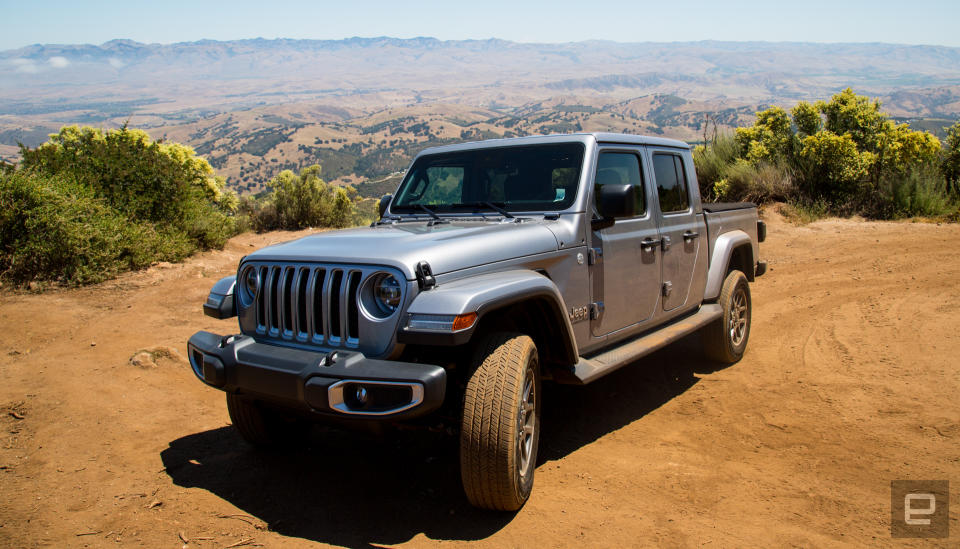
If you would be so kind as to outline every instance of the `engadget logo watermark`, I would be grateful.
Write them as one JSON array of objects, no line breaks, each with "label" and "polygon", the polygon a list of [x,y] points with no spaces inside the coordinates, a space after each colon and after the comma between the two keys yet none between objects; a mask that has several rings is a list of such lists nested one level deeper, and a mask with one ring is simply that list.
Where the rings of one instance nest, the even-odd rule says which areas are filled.
[{"label": "engadget logo watermark", "polygon": [[893,480],[891,484],[891,537],[896,538],[947,538],[949,534],[949,482],[945,480]]}]

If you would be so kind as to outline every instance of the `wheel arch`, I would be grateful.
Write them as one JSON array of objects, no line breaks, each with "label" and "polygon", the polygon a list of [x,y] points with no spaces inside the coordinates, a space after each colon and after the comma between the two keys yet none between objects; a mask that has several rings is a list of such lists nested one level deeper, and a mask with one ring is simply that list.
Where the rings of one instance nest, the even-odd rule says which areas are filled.
[{"label": "wheel arch", "polygon": [[726,275],[732,270],[741,270],[750,282],[754,282],[755,276],[754,267],[755,263],[753,245],[750,236],[742,230],[734,230],[723,234],[718,237],[713,247],[713,253],[708,273],[704,296],[704,301],[711,301],[718,298]]},{"label": "wheel arch", "polygon": [[476,323],[468,330],[455,334],[432,334],[414,333],[401,329],[398,341],[428,345],[461,345],[473,340],[480,334],[498,330],[512,330],[525,333],[535,340],[542,364],[576,364],[578,350],[563,298],[555,284],[541,273],[529,270],[514,270],[487,274],[456,281],[419,294],[407,310],[408,314],[442,314],[457,315],[475,312],[478,316]]},{"label": "wheel arch", "polygon": [[[564,308],[547,294],[524,296],[520,299],[491,304],[478,319],[477,335],[499,331],[516,331],[530,336],[536,345],[542,366],[561,365],[571,365],[577,362],[577,348]],[[558,346],[557,335],[562,335]],[[550,370],[544,369],[545,374]]]}]

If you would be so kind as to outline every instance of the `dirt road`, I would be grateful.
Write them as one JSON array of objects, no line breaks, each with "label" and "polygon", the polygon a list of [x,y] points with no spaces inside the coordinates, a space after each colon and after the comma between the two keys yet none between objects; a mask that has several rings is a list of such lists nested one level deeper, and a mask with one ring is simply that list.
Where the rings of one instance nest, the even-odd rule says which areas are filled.
[{"label": "dirt road", "polygon": [[517,514],[493,514],[470,509],[460,491],[455,444],[450,435],[416,432],[390,438],[317,430],[306,449],[277,455],[252,452],[231,430],[222,393],[202,386],[174,352],[185,353],[185,340],[198,328],[229,333],[236,324],[203,317],[200,306],[212,282],[230,273],[241,255],[290,234],[246,235],[233,239],[225,251],[203,254],[182,265],[161,265],[96,287],[37,295],[0,294],[0,546],[296,547],[328,544],[354,547],[461,545],[468,541],[496,547],[747,546],[928,545],[931,541],[889,539],[891,479],[948,479],[952,481],[951,545],[960,540],[960,226],[827,220],[799,228],[769,214],[770,235],[762,250],[772,269],[753,286],[754,322],[748,352],[740,363],[718,371],[700,359],[695,336],[585,388],[548,387],[540,463],[532,500]]}]

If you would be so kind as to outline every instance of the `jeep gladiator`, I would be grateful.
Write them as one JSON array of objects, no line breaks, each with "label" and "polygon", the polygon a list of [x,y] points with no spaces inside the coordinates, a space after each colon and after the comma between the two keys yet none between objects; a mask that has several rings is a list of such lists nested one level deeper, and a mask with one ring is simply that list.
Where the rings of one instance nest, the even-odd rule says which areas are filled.
[{"label": "jeep gladiator", "polygon": [[541,425],[541,382],[587,384],[697,330],[708,358],[725,363],[737,362],[746,350],[751,320],[750,283],[767,269],[757,250],[767,231],[751,203],[702,204],[689,145],[676,140],[620,134],[592,133],[492,140],[426,149],[415,158],[395,194],[380,199],[380,220],[367,227],[324,232],[259,250],[241,259],[237,273],[214,284],[203,310],[214,318],[239,318],[239,334],[225,336],[202,331],[189,338],[188,354],[192,370],[202,382],[225,391],[231,421],[244,439],[257,446],[296,441],[309,421],[413,423],[430,425],[450,421],[459,426],[461,476],[466,497],[476,506],[499,510],[518,510],[531,494]]}]

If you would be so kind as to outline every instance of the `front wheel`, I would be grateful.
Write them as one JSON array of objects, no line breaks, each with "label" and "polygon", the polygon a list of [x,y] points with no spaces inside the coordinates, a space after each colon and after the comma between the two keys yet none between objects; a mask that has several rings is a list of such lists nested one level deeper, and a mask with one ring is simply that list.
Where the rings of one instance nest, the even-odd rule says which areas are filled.
[{"label": "front wheel", "polygon": [[744,273],[738,270],[733,270],[725,278],[718,301],[723,311],[722,317],[704,329],[704,351],[708,358],[721,363],[730,364],[740,361],[746,349],[751,323],[751,295],[748,281]]},{"label": "front wheel", "polygon": [[523,506],[531,494],[539,440],[541,387],[537,349],[531,337],[516,333],[497,333],[487,336],[477,347],[473,362],[474,368],[465,390],[460,438],[461,477],[467,498],[475,506],[493,510],[514,511]]}]

